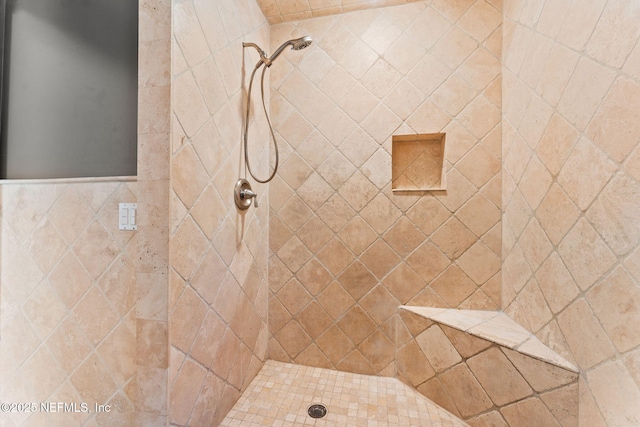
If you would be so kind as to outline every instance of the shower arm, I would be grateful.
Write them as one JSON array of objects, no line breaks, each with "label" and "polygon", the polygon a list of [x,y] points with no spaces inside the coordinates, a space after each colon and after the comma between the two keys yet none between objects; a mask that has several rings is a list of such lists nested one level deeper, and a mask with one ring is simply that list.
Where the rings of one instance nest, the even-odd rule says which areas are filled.
[{"label": "shower arm", "polygon": [[272,60],[266,56],[266,52],[254,43],[250,42],[243,42],[243,48],[246,47],[251,47],[255,48],[258,52],[260,57],[260,59],[257,64],[256,63],[255,69],[259,68],[262,64],[267,65],[265,66],[270,67],[272,63]]}]

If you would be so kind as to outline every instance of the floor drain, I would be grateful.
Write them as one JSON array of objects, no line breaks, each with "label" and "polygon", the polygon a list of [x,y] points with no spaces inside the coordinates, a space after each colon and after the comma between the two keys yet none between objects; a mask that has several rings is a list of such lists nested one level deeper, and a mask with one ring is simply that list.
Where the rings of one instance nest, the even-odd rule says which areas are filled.
[{"label": "floor drain", "polygon": [[327,410],[325,406],[321,404],[312,404],[308,409],[308,415],[313,418],[320,418],[324,417],[327,413]]}]

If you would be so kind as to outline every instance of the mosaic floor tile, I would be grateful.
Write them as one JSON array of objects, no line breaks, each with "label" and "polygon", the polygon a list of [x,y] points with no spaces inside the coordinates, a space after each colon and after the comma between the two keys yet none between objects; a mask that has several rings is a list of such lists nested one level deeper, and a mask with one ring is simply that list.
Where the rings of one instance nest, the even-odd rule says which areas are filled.
[{"label": "mosaic floor tile", "polygon": [[[394,378],[363,375],[278,362],[269,360],[221,424],[225,427],[240,426],[244,427],[263,426],[366,426],[386,426],[463,427],[468,425]],[[327,416],[317,419],[312,418],[306,413],[311,404],[322,404],[327,407]]]}]

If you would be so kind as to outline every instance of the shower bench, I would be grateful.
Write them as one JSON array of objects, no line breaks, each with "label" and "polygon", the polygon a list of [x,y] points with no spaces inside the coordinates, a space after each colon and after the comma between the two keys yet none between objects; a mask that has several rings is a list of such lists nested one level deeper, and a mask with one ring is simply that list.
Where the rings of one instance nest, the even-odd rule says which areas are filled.
[{"label": "shower bench", "polygon": [[422,394],[472,425],[519,426],[578,426],[578,383],[579,369],[545,345],[536,337],[502,312],[406,306],[400,306],[397,327],[397,348],[396,352],[397,374],[402,381],[414,387]]}]

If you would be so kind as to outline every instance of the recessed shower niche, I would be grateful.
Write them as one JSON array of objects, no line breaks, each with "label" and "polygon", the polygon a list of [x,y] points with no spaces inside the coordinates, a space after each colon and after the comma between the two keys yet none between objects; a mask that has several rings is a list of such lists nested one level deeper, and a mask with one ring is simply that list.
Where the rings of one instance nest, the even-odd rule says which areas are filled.
[{"label": "recessed shower niche", "polygon": [[425,191],[446,190],[445,151],[446,133],[434,133],[432,134],[395,135],[392,138],[392,191]]}]

